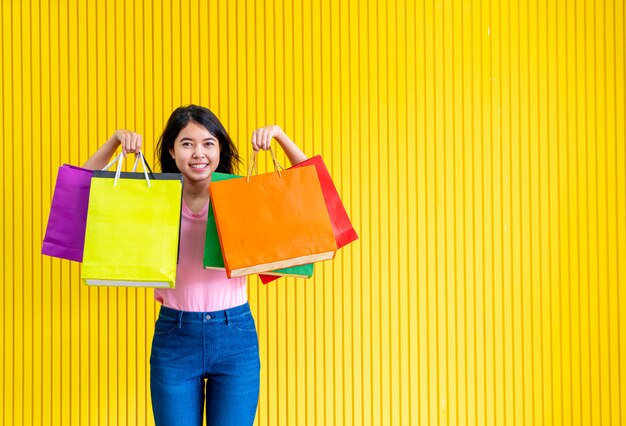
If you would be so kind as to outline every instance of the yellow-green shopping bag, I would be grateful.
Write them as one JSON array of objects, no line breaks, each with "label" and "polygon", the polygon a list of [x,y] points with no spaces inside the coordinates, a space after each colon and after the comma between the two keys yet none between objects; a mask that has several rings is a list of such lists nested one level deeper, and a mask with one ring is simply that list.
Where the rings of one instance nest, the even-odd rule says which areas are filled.
[{"label": "yellow-green shopping bag", "polygon": [[142,154],[137,157],[144,165],[144,173],[121,173],[123,157],[119,155],[116,172],[95,171],[91,183],[81,278],[86,285],[130,287],[174,287],[178,255],[182,194],[182,175],[178,173],[153,173],[146,164]]}]

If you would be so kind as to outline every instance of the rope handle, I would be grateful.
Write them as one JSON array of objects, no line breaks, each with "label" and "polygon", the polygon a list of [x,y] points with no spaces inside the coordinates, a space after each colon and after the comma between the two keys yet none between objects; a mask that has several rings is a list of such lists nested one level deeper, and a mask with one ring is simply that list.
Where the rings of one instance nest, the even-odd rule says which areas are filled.
[{"label": "rope handle", "polygon": [[[258,175],[257,155],[257,151],[253,149],[251,157],[248,171],[247,176],[247,182],[249,182],[250,177],[253,171]],[[269,150],[272,157],[275,172],[277,172],[280,178],[282,177],[281,170],[285,170],[283,166],[279,163],[271,147],[270,146]]]}]

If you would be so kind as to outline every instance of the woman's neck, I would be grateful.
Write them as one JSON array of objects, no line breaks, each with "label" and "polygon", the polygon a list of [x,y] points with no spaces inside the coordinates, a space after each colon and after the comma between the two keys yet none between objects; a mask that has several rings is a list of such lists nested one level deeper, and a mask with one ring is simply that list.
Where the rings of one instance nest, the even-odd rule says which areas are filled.
[{"label": "woman's neck", "polygon": [[206,182],[196,183],[185,182],[183,186],[183,197],[185,202],[187,206],[193,213],[197,213],[202,210],[210,198],[209,187],[210,181],[208,185]]}]

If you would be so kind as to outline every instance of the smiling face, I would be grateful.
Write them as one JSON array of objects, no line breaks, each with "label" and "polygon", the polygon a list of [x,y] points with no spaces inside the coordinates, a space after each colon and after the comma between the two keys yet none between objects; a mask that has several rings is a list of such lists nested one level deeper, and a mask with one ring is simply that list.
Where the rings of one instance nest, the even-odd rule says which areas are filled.
[{"label": "smiling face", "polygon": [[218,167],[220,156],[220,147],[218,139],[204,127],[192,121],[190,121],[179,133],[174,142],[173,148],[169,150],[170,154],[175,161],[176,165],[187,181],[198,183],[207,180]]}]

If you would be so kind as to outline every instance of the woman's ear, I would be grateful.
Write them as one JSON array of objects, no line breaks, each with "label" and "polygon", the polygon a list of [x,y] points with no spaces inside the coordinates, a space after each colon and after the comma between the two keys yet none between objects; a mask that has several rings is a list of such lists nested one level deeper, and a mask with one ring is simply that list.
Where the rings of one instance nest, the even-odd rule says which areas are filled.
[{"label": "woman's ear", "polygon": [[175,159],[174,151],[173,149],[169,149],[169,152],[173,160],[174,159]]}]

